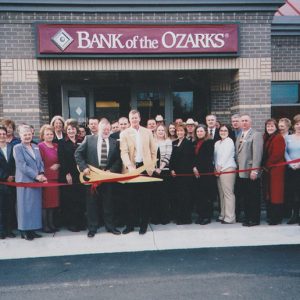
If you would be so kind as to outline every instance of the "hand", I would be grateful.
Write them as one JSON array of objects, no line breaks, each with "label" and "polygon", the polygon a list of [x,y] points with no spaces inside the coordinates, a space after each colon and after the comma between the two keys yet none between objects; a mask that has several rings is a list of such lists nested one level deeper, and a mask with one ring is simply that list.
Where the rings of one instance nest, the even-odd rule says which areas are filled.
[{"label": "hand", "polygon": [[256,180],[257,178],[257,174],[258,176],[257,172],[253,171],[251,171],[250,176],[251,181],[252,180]]},{"label": "hand", "polygon": [[148,175],[148,176],[152,177],[153,173],[153,170],[146,170],[146,171]]},{"label": "hand", "polygon": [[41,179],[42,181],[41,182],[47,183],[48,182],[46,177],[45,177],[43,174]]},{"label": "hand", "polygon": [[90,174],[90,170],[91,169],[87,168],[83,170],[83,175],[85,176],[89,176]]},{"label": "hand", "polygon": [[7,178],[7,182],[13,182],[15,177],[14,176],[10,176]]},{"label": "hand", "polygon": [[68,184],[72,184],[72,177],[70,173],[69,172],[66,176],[66,179]]},{"label": "hand", "polygon": [[294,163],[290,165],[293,170],[297,170],[299,168],[299,164],[298,163]]},{"label": "hand", "polygon": [[171,176],[174,177],[176,177],[176,173],[173,169],[171,172]]},{"label": "hand", "polygon": [[46,182],[47,180],[47,178],[42,174],[38,174],[40,175],[37,175],[35,179],[39,182]]},{"label": "hand", "polygon": [[161,174],[161,170],[162,171],[160,168],[156,168],[155,171],[157,174]]},{"label": "hand", "polygon": [[60,168],[60,164],[54,164],[49,168],[54,171],[55,171],[59,169]]},{"label": "hand", "polygon": [[200,178],[200,175],[198,170],[195,166],[193,169],[193,172],[196,178]]},{"label": "hand", "polygon": [[131,172],[137,169],[136,168],[136,167],[132,165],[129,165],[128,168],[129,172]]}]

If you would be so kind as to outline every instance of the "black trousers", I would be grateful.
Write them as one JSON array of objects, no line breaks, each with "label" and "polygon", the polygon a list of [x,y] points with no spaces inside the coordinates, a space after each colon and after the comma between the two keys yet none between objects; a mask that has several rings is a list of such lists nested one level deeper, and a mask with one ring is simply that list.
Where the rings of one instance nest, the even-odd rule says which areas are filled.
[{"label": "black trousers", "polygon": [[252,180],[249,178],[239,178],[240,197],[242,197],[244,201],[245,219],[246,222],[250,222],[248,221],[260,223],[260,211],[261,197],[260,182],[260,178],[256,179],[257,180]]},{"label": "black trousers", "polygon": [[203,176],[198,179],[197,180],[197,194],[195,195],[196,203],[196,210],[198,214],[199,218],[206,218],[211,219],[213,214],[213,203],[216,197],[216,186],[215,177],[211,176]]},{"label": "black trousers", "polygon": [[153,196],[150,203],[151,205],[151,223],[156,224],[165,224],[169,223],[170,219],[170,195],[169,191],[171,190],[170,172],[168,170],[164,170],[159,175],[155,173],[154,176],[164,180],[161,182],[153,183],[153,188],[151,192]]},{"label": "black trousers", "polygon": [[111,229],[115,227],[114,220],[114,202],[112,196],[112,190],[115,185],[114,183],[103,183],[98,187],[96,192],[93,193],[89,186],[87,189],[86,201],[87,215],[87,220],[88,230],[96,232],[99,225],[99,205],[103,214],[103,219],[106,229]]},{"label": "black trousers", "polygon": [[126,194],[127,208],[126,225],[129,227],[133,227],[137,224],[141,227],[146,227],[150,220],[150,209],[151,189],[152,183],[130,183],[126,184],[127,196]]},{"label": "black trousers", "polygon": [[84,197],[85,193],[84,186],[80,185],[75,185],[73,186],[66,186],[62,187],[61,192],[61,204],[62,224],[68,227],[85,227],[85,212]]},{"label": "black trousers", "polygon": [[9,232],[14,228],[13,223],[15,215],[15,192],[14,188],[4,186],[0,186],[0,232]]},{"label": "black trousers", "polygon": [[185,177],[175,177],[173,182],[175,186],[174,185],[175,192],[176,190],[175,203],[175,219],[177,224],[186,224],[191,223],[191,186],[192,186],[191,182],[191,178]]},{"label": "black trousers", "polygon": [[294,170],[288,167],[286,176],[287,176],[286,184],[285,188],[288,190],[286,192],[289,196],[288,200],[289,202],[289,207],[294,211],[299,211],[300,205],[300,169]]}]

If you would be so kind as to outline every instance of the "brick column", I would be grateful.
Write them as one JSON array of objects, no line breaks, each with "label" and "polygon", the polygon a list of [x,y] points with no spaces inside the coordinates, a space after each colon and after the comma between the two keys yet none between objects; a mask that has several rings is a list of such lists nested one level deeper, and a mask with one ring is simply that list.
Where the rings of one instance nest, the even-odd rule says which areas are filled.
[{"label": "brick column", "polygon": [[247,113],[252,117],[253,123],[253,127],[262,131],[264,128],[264,123],[271,115],[271,58],[261,58],[259,59],[255,59],[255,64],[240,68],[236,73],[232,85],[232,104],[231,109],[232,113],[241,113],[239,114]]},{"label": "brick column", "polygon": [[42,118],[40,82],[39,81],[35,60],[27,60],[25,65],[24,60],[14,59],[1,59],[0,63],[1,71],[1,80],[0,84],[1,88],[1,97],[3,118],[9,118],[14,120],[17,124],[26,123],[34,126],[37,134],[38,134],[39,129],[44,122]]}]

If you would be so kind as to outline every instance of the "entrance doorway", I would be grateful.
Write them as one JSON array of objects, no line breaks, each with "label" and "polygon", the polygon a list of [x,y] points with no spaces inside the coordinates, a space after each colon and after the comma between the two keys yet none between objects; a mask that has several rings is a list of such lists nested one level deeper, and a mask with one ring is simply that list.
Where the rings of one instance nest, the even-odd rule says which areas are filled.
[{"label": "entrance doorway", "polygon": [[[145,125],[147,120],[154,117],[158,114],[163,115],[168,124],[177,118],[203,120],[206,114],[210,111],[209,94],[210,79],[207,72],[193,71],[168,71],[146,72],[109,72],[77,73],[73,72],[67,75],[59,74],[60,80],[56,83],[61,85],[61,110],[64,118],[75,118],[81,123],[86,122],[89,117],[95,116],[99,118],[105,117],[112,121],[117,119],[122,116],[128,116],[128,112],[132,109],[138,109],[141,114],[142,124]],[[68,76],[67,81],[65,76]]]}]

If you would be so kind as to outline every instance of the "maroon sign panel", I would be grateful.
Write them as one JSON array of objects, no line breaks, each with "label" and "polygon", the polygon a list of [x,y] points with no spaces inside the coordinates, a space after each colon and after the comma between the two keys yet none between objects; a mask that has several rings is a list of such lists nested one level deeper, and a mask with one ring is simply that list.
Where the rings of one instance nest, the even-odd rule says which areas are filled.
[{"label": "maroon sign panel", "polygon": [[37,24],[38,50],[38,55],[63,54],[68,55],[107,55],[170,54],[236,54],[238,51],[238,24],[186,25],[99,25],[42,24]]}]

